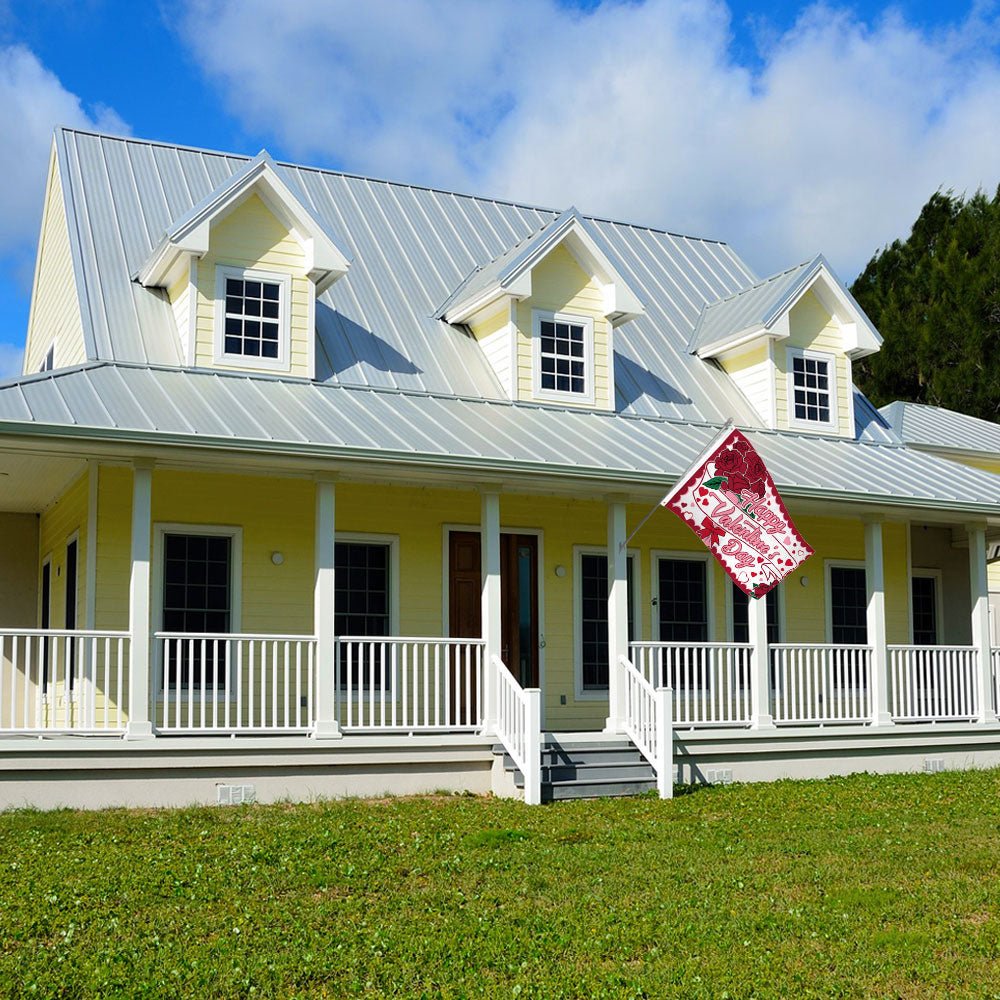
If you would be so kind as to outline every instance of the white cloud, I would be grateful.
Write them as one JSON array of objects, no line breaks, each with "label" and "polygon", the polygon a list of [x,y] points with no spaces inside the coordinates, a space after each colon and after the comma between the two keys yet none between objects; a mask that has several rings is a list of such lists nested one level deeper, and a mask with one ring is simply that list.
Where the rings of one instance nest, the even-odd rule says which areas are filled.
[{"label": "white cloud", "polygon": [[5,181],[0,187],[0,255],[19,253],[32,248],[37,237],[53,129],[58,125],[94,128],[122,133],[129,130],[113,110],[101,106],[85,111],[79,98],[65,89],[57,77],[42,65],[30,50],[20,45],[0,47],[0,105],[3,109],[4,140],[0,145],[0,175]]},{"label": "white cloud", "polygon": [[365,172],[584,210],[726,239],[764,272],[823,250],[848,281],[880,245],[907,231],[921,205],[938,186],[967,192],[1000,181],[998,20],[990,4],[977,6],[958,27],[932,32],[915,28],[892,10],[868,24],[845,9],[820,4],[806,9],[789,32],[769,36],[761,66],[752,71],[732,58],[729,11],[721,0],[648,0],[644,3],[606,2],[587,16],[550,2],[511,0],[502,4],[400,0],[375,4],[308,2],[287,5],[259,0],[191,0],[180,20],[182,36],[244,126],[293,154]]}]

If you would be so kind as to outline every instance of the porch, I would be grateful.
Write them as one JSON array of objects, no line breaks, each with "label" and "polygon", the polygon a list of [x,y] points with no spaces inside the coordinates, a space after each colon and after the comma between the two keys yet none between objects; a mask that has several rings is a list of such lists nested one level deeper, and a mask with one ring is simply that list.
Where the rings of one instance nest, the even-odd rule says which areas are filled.
[{"label": "porch", "polygon": [[[40,616],[40,628],[0,628],[0,742],[8,759],[44,751],[135,760],[164,759],[182,745],[205,762],[218,752],[251,756],[276,745],[329,762],[339,746],[346,756],[380,747],[405,771],[408,755],[461,746],[472,761],[499,743],[523,776],[525,799],[539,801],[543,741],[573,732],[585,741],[627,738],[638,748],[665,796],[694,746],[780,755],[805,740],[832,763],[837,745],[931,745],[930,731],[1000,749],[996,726],[1000,650],[990,648],[985,524],[942,524],[953,540],[949,559],[965,563],[964,642],[890,642],[910,608],[902,570],[912,558],[911,526],[870,514],[864,519],[814,522],[834,536],[823,554],[863,568],[860,616],[869,642],[772,641],[767,602],[749,602],[741,625],[732,592],[678,525],[651,525],[626,547],[627,524],[636,523],[647,505],[631,497],[552,498],[487,486],[463,490],[374,486],[321,477],[239,477],[216,472],[91,464],[77,484],[79,531],[58,503],[43,516],[35,549],[42,567],[37,605],[65,613]],[[167,630],[167,611],[181,606],[170,594],[167,544],[182,537],[227,539],[225,575],[255,631],[207,628]],[[665,640],[665,569],[698,562],[706,631],[743,628],[746,641]],[[352,618],[337,601],[353,569],[336,561],[342,545],[384,550],[384,564],[368,565],[362,592],[381,571],[395,579],[373,621],[368,606]],[[816,632],[817,581],[801,578],[781,602],[783,640]],[[604,679],[583,674],[580,619],[589,616],[602,636],[588,662],[604,663]],[[442,634],[399,635],[398,624],[436,624]],[[66,538],[67,561],[45,562],[54,539]],[[363,635],[338,631],[344,620],[372,625]],[[227,596],[225,623],[240,625],[237,605]],[[78,562],[85,585],[80,598],[69,587]],[[651,601],[639,599],[646,572],[651,573]],[[938,570],[952,589],[955,565]],[[472,542],[474,565],[461,562]]]}]

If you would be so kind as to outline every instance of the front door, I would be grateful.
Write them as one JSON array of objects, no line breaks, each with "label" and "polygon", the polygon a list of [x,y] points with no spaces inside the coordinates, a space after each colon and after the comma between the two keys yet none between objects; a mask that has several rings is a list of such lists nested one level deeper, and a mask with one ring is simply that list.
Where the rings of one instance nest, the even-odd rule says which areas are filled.
[{"label": "front door", "polygon": [[[537,536],[501,533],[501,658],[523,687],[537,687],[539,683],[538,563]],[[480,637],[482,633],[481,604],[481,542],[479,532],[452,531],[450,535],[449,623],[451,637]]]}]

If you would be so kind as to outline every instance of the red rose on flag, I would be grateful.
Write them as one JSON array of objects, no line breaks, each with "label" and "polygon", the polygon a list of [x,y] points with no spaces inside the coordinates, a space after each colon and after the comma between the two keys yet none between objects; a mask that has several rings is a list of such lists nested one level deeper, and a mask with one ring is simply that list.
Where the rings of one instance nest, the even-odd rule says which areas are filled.
[{"label": "red rose on flag", "polygon": [[728,477],[730,488],[734,488],[732,485],[732,477],[736,474],[745,473],[744,457],[734,450],[727,450],[721,452],[715,459],[715,468],[717,473]]},{"label": "red rose on flag", "polygon": [[762,482],[767,473],[764,463],[756,453],[749,453],[744,456],[745,469],[748,480],[752,483],[758,481]]}]

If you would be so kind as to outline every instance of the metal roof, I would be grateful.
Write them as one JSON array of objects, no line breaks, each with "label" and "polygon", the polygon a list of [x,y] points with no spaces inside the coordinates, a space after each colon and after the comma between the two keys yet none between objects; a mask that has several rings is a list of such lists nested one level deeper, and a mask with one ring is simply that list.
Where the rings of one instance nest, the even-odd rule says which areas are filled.
[{"label": "metal roof", "polygon": [[951,410],[931,405],[900,401],[896,401],[880,408],[881,414],[905,443],[917,447],[968,452],[1000,460],[1000,425]]},{"label": "metal roof", "polygon": [[[502,399],[502,390],[480,347],[465,329],[438,320],[435,312],[464,280],[558,217],[557,211],[280,163],[276,169],[289,188],[352,260],[350,271],[317,299],[317,378],[327,382]],[[249,158],[61,128],[55,137],[70,222],[71,244],[89,359],[170,365],[183,364],[170,310],[163,290],[144,288],[130,280],[168,230],[248,163]],[[760,422],[723,372],[688,354],[687,344],[703,306],[757,281],[752,271],[726,244],[588,217],[586,226],[645,308],[645,315],[618,326],[614,335],[617,409],[622,412],[689,420],[723,421],[731,416],[747,427]]]},{"label": "metal roof", "polygon": [[823,264],[823,258],[819,256],[768,278],[723,299],[705,306],[700,315],[688,346],[691,353],[716,345],[745,331],[760,328],[768,328],[790,305]]},{"label": "metal roof", "polygon": [[[76,368],[38,374],[0,384],[0,432],[166,445],[213,447],[338,459],[369,458],[442,469],[529,475],[541,481],[574,478],[643,486],[668,486],[689,466],[719,430],[719,424],[681,422],[539,405],[311,382],[306,380],[201,370],[92,362]],[[763,430],[747,430],[781,490],[790,496],[819,497],[832,503],[848,499],[903,506],[991,513],[1000,502],[1000,477],[903,447]]]}]

